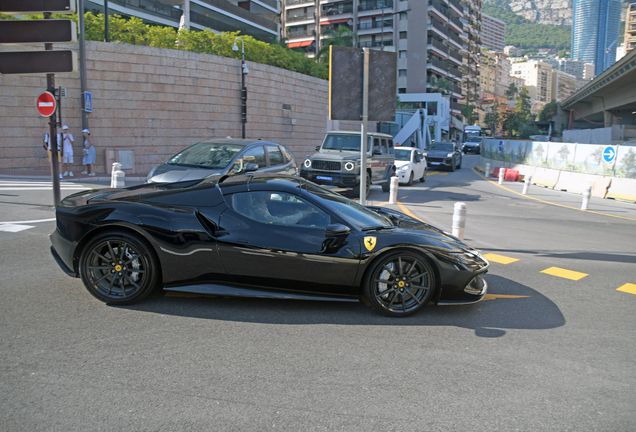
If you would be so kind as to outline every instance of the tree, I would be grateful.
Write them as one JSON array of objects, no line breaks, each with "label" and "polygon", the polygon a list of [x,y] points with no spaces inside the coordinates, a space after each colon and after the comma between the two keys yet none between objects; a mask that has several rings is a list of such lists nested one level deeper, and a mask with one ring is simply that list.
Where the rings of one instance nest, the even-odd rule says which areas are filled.
[{"label": "tree", "polygon": [[490,111],[485,116],[485,122],[488,128],[490,129],[493,136],[496,134],[496,131],[499,126],[500,120],[499,105],[496,100]]},{"label": "tree", "polygon": [[508,138],[514,138],[520,127],[520,123],[518,114],[514,111],[506,111],[503,115],[502,130],[507,133]]},{"label": "tree", "polygon": [[461,109],[461,111],[462,115],[466,118],[466,122],[471,125],[476,121],[477,115],[476,111],[475,110],[475,106],[471,105],[463,105]]},{"label": "tree", "polygon": [[348,47],[353,47],[357,46],[358,40],[357,34],[348,27],[347,26],[339,25],[336,31],[331,28],[327,28],[323,33],[326,37],[323,41],[323,47],[318,52],[316,56],[316,61],[319,61],[329,53],[329,47],[332,45]]},{"label": "tree", "polygon": [[531,106],[529,93],[527,88],[525,85],[521,90],[516,100],[515,111],[519,117],[519,120],[524,123],[532,120]]},{"label": "tree", "polygon": [[444,78],[439,78],[434,76],[431,81],[431,93],[442,93],[442,95],[448,95],[452,93],[453,85],[450,81]]},{"label": "tree", "polygon": [[544,106],[539,112],[538,120],[541,121],[550,121],[557,113],[557,102],[554,98],[553,100]]},{"label": "tree", "polygon": [[516,97],[519,92],[519,91],[515,84],[513,83],[512,82],[509,86],[508,90],[506,90],[504,94],[505,96],[508,100],[516,98]]}]

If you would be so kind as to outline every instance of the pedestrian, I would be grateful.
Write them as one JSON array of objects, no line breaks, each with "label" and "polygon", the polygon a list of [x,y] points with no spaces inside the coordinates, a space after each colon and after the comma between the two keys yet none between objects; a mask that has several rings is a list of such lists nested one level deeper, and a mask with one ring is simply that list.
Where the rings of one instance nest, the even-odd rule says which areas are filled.
[{"label": "pedestrian", "polygon": [[82,130],[84,138],[83,160],[83,164],[85,167],[85,171],[81,174],[87,174],[90,176],[95,176],[95,170],[94,166],[96,157],[96,151],[91,138],[89,129]]},{"label": "pedestrian", "polygon": [[[63,178],[62,171],[62,160],[60,152],[61,139],[61,135],[59,132],[57,135],[57,148],[59,168],[59,178],[61,179]],[[44,146],[45,150],[47,150],[49,162],[51,162],[51,151],[50,134],[46,133],[44,137]]]},{"label": "pedestrian", "polygon": [[63,152],[62,157],[65,170],[63,176],[67,176],[73,177],[72,166],[74,162],[73,157],[73,144],[74,140],[72,134],[68,133],[68,126],[64,125],[62,128],[62,139],[63,143],[62,148]]}]

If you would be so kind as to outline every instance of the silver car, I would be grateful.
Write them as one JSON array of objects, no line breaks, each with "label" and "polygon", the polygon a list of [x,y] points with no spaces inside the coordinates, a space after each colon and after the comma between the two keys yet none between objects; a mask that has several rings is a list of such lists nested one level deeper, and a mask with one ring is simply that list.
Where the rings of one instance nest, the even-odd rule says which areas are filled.
[{"label": "silver car", "polygon": [[290,150],[283,146],[274,142],[258,141],[242,139],[216,139],[198,143],[191,146],[178,153],[163,164],[156,167],[149,173],[147,179],[147,183],[165,183],[200,179],[215,175],[236,175],[251,171],[262,173],[278,173],[294,175],[298,174],[296,162]]}]

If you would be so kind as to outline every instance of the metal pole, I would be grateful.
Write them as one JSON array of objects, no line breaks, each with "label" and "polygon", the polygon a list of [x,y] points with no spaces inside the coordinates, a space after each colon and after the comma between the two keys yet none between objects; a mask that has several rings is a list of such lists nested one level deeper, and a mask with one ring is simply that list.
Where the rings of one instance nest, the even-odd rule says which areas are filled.
[{"label": "metal pole", "polygon": [[[51,151],[51,168],[52,182],[54,206],[57,206],[61,199],[59,175],[60,175],[59,166],[57,134],[56,127],[57,126],[56,117],[57,109],[49,118],[49,143]],[[48,91],[55,95],[56,91],[54,74],[47,74],[47,91]],[[53,43],[45,43],[45,50],[53,50]],[[44,12],[44,19],[51,19],[51,12]]]},{"label": "metal pole", "polygon": [[[109,34],[108,5],[108,0],[104,0],[104,13],[105,33],[105,42],[109,42]],[[81,3],[84,0],[80,0]]]},{"label": "metal pole", "polygon": [[384,49],[384,7],[382,8],[381,27],[381,51],[385,50]]},{"label": "metal pole", "polygon": [[362,115],[361,148],[360,182],[360,205],[366,205],[366,194],[367,174],[366,170],[367,162],[367,143],[368,121],[368,96],[369,82],[368,78],[369,70],[369,61],[370,49],[365,47],[363,50],[363,88]]},{"label": "metal pole", "polygon": [[78,10],[78,21],[80,37],[79,45],[81,89],[82,125],[82,129],[89,129],[88,116],[85,110],[85,93],[87,90],[86,65],[85,48],[85,35],[84,12],[84,4],[83,0],[80,0]]}]

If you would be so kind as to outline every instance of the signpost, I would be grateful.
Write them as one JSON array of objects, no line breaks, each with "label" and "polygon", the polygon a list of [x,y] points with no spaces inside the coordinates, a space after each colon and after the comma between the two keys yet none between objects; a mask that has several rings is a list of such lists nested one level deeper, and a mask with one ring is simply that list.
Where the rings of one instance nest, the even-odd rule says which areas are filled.
[{"label": "signpost", "polygon": [[38,96],[36,104],[38,112],[45,117],[49,117],[55,113],[57,107],[56,102],[55,96],[49,92],[44,92]]},{"label": "signpost", "polygon": [[84,111],[90,113],[92,112],[92,94],[89,92],[84,92]]}]

